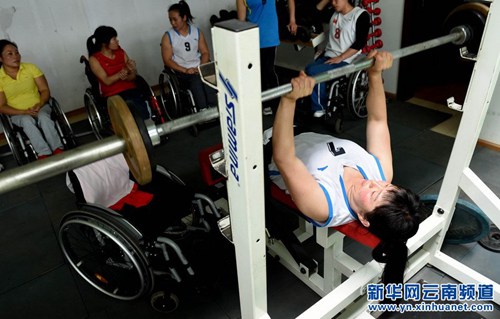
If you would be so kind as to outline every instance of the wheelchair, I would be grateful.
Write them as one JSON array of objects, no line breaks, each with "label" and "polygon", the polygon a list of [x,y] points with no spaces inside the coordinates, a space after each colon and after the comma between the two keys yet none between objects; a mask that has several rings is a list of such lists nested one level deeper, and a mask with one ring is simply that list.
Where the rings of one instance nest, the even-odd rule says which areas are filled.
[{"label": "wheelchair", "polygon": [[[91,86],[85,90],[84,97],[84,103],[88,118],[92,131],[97,139],[101,139],[112,134],[110,120],[107,111],[106,98],[102,97],[100,93],[99,82],[90,67],[89,60],[83,54],[80,58],[80,63],[85,64],[85,74]],[[162,94],[160,90],[154,90],[141,75],[137,75],[135,82],[138,89],[141,93],[149,108],[151,118],[155,124],[163,124],[167,119],[167,113],[163,103],[160,102]]]},{"label": "wheelchair", "polygon": [[[5,138],[18,165],[23,165],[38,159],[38,156],[28,138],[22,128],[12,123],[10,116],[4,114],[0,114],[0,119],[3,126]],[[48,102],[51,109],[51,117],[54,122],[54,125],[63,145],[64,149],[70,149],[77,146],[75,135],[67,118],[56,99],[51,97]]]},{"label": "wheelchair", "polygon": [[[367,118],[366,99],[368,92],[368,76],[366,70],[361,70],[349,75],[347,75],[333,80],[327,84],[328,98],[324,118],[328,126],[332,127],[335,133],[341,133],[344,119],[344,110],[347,109],[352,118],[357,119]],[[382,22],[379,16],[381,11],[380,8],[375,8],[375,4],[379,1],[366,1],[356,0],[352,2],[356,6],[364,8],[369,13],[370,19],[370,24],[367,42],[366,46],[362,50],[363,54],[356,59],[364,58],[367,53],[374,49],[383,47],[383,42],[375,39],[382,35],[381,29],[377,28]],[[329,21],[332,13],[330,9],[324,10],[327,17],[326,21]]]},{"label": "wheelchair", "polygon": [[[195,104],[192,92],[188,89],[182,88],[174,71],[169,68],[165,67],[159,76],[160,100],[163,107],[169,120],[173,120],[183,116],[193,114],[199,111]],[[198,135],[198,129],[197,125],[192,125],[191,130],[192,134],[196,136]]]},{"label": "wheelchair", "polygon": [[117,211],[97,204],[87,203],[84,198],[76,175],[72,172],[67,175],[72,183],[77,199],[77,210],[69,212],[61,219],[58,238],[64,257],[80,277],[103,294],[118,300],[129,301],[149,296],[151,305],[156,310],[163,313],[168,313],[176,310],[180,302],[174,288],[182,282],[194,280],[196,274],[183,250],[189,234],[198,233],[207,234],[212,230],[209,221],[210,217],[221,218],[218,209],[208,196],[192,192],[175,174],[158,165],[152,182],[141,189],[148,192],[159,191],[170,194],[169,208],[155,216],[167,216],[182,209],[183,213],[179,216],[181,227],[178,222],[170,225],[165,217],[159,221],[142,214],[144,211],[137,211],[135,217],[125,210]]},{"label": "wheelchair", "polygon": [[367,117],[366,100],[368,89],[368,76],[366,70],[360,70],[348,76],[344,76],[334,80],[327,85],[328,95],[328,100],[326,108],[325,119],[327,125],[332,127],[335,133],[341,133],[344,119],[344,110],[348,109],[350,115],[355,119],[361,119]]},{"label": "wheelchair", "polygon": [[159,76],[159,82],[161,103],[166,111],[167,115],[170,120],[173,120],[182,116],[197,112],[193,96],[189,89],[182,89],[174,71],[168,68],[164,68],[164,69]]}]

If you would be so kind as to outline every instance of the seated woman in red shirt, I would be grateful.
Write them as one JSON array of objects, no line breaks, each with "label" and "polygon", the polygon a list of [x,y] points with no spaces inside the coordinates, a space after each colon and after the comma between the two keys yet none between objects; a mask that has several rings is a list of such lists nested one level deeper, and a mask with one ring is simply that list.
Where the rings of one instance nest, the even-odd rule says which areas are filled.
[{"label": "seated woman in red shirt", "polygon": [[139,90],[136,88],[135,79],[137,74],[135,61],[129,58],[123,49],[119,46],[119,42],[117,38],[117,33],[114,28],[107,26],[100,26],[95,30],[94,34],[87,39],[87,47],[89,55],[89,62],[92,71],[99,81],[101,94],[104,98],[115,95],[120,95],[125,101],[130,102],[135,106],[133,111],[144,119],[148,119],[150,115],[147,105]]}]

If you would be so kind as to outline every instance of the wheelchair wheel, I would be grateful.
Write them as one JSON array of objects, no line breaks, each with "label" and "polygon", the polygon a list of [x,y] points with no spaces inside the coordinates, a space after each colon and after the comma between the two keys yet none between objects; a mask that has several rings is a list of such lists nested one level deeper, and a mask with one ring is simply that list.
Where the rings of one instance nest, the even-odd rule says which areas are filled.
[{"label": "wheelchair wheel", "polygon": [[59,232],[59,242],[65,257],[73,269],[91,285],[108,296],[121,300],[133,300],[149,293],[153,286],[153,276],[152,271],[144,254],[140,248],[138,240],[133,231],[123,226],[127,224],[122,218],[106,215],[105,210],[100,213],[87,211],[74,211],[64,215]]},{"label": "wheelchair wheel", "polygon": [[[190,90],[186,90],[182,92],[182,100],[181,107],[183,108],[182,113],[182,115],[189,115],[194,114],[198,112],[198,110],[196,107],[192,93]],[[199,125],[195,124],[189,128],[192,135],[196,137],[199,135],[199,131],[198,126]]]},{"label": "wheelchair wheel", "polygon": [[167,117],[171,120],[175,119],[181,116],[181,106],[180,87],[178,82],[172,72],[168,70],[164,70],[159,76],[160,96],[160,100]]},{"label": "wheelchair wheel", "polygon": [[135,83],[137,87],[137,89],[141,92],[142,96],[146,98],[154,95],[153,91],[147,82],[142,76],[138,75],[136,75]]},{"label": "wheelchair wheel", "polygon": [[368,76],[365,70],[361,70],[352,74],[349,80],[347,95],[347,102],[348,108],[353,117],[358,118],[363,118],[367,117],[366,101],[366,97],[368,92]]},{"label": "wheelchair wheel", "polygon": [[342,77],[337,79],[330,83],[327,89],[329,93],[328,98],[328,102],[324,118],[327,125],[334,130],[335,133],[338,134],[342,132],[343,116],[343,110],[345,107],[345,95],[342,95],[345,93],[347,85],[347,81],[346,77]]},{"label": "wheelchair wheel", "polygon": [[24,137],[20,131],[16,131],[8,116],[0,114],[1,121],[4,131],[5,138],[15,160],[16,160],[17,164],[21,166],[37,159],[37,156],[28,139]]},{"label": "wheelchair wheel", "polygon": [[340,116],[334,113],[328,112],[325,115],[325,121],[328,127],[333,128],[334,133],[338,134],[342,133],[343,125],[343,121],[341,117]]},{"label": "wheelchair wheel", "polygon": [[136,75],[135,83],[143,98],[148,106],[151,117],[155,124],[161,124],[165,122],[165,113],[160,106],[157,96],[153,90],[142,76]]},{"label": "wheelchair wheel", "polygon": [[102,139],[107,136],[111,133],[109,129],[111,127],[107,113],[99,107],[98,101],[95,96],[91,88],[88,88],[85,93],[84,98],[84,102],[85,108],[87,112],[89,123],[93,132],[97,139]]},{"label": "wheelchair wheel", "polygon": [[52,109],[52,116],[54,121],[56,125],[56,129],[61,139],[63,145],[66,150],[76,147],[77,145],[74,133],[68,120],[66,116],[60,107],[60,106],[56,99],[52,98],[48,101]]}]

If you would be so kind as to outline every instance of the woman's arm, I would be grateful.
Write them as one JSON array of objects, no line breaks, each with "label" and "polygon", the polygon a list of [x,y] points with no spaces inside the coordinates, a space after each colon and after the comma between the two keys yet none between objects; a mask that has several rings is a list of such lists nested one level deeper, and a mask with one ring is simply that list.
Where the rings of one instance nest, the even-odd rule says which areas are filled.
[{"label": "woman's arm", "polygon": [[165,33],[162,38],[161,45],[162,57],[164,65],[165,66],[177,72],[182,73],[188,74],[189,73],[189,69],[179,65],[173,59],[173,49],[171,44],[170,41],[169,34]]},{"label": "woman's arm", "polygon": [[199,51],[201,55],[201,59],[200,64],[205,64],[209,62],[210,62],[210,53],[203,33],[200,29],[199,34],[200,34],[198,46]]},{"label": "woman's arm", "polygon": [[0,92],[0,113],[11,115],[29,115],[36,116],[41,108],[47,103],[50,98],[50,91],[47,80],[44,75],[34,78],[34,80],[40,95],[40,101],[34,105],[30,108],[25,110],[20,110],[12,107],[7,104],[7,100],[4,92]]},{"label": "woman's arm", "polygon": [[294,35],[296,34],[297,28],[295,13],[295,0],[288,0],[289,18],[289,23],[287,26],[288,29],[291,34]]},{"label": "woman's arm", "polygon": [[33,108],[37,111],[49,101],[50,97],[50,91],[47,80],[46,79],[44,75],[34,78],[34,80],[40,94],[40,102],[34,105]]},{"label": "woman's arm", "polygon": [[321,0],[321,1],[317,3],[316,8],[319,11],[323,10],[328,4],[332,0]]},{"label": "woman's arm", "polygon": [[367,143],[367,151],[376,156],[380,161],[386,178],[388,182],[392,182],[393,172],[391,144],[387,118],[387,108],[382,77],[382,71],[391,67],[393,58],[391,54],[387,52],[382,52],[372,51],[367,58],[375,57],[375,63],[368,71],[368,93],[366,101],[366,105],[368,114],[366,131]]},{"label": "woman's arm", "polygon": [[247,10],[246,5],[244,0],[236,0],[237,12],[238,19],[241,21],[246,21],[246,12]]},{"label": "woman's arm", "polygon": [[136,64],[134,60],[130,59],[126,53],[125,54],[125,67],[127,71],[127,74],[124,80],[129,81],[134,81],[136,78],[137,73]]},{"label": "woman's arm", "polygon": [[348,49],[340,55],[336,57],[329,58],[329,59],[325,61],[325,64],[336,64],[341,62],[349,58],[354,55],[359,51],[351,48],[350,48]]},{"label": "woman's arm", "polygon": [[273,160],[277,166],[291,196],[300,211],[307,216],[319,222],[325,221],[328,217],[328,204],[325,196],[317,181],[316,181],[302,161],[296,156],[295,151],[293,123],[296,104],[297,99],[311,94],[314,84],[314,80],[301,72],[300,77],[292,79],[292,92],[282,97],[277,111],[273,127],[273,135],[272,139],[273,151]]},{"label": "woman's arm", "polygon": [[360,50],[362,49],[366,46],[367,40],[367,38],[371,24],[370,19],[370,15],[365,11],[361,13],[356,22],[356,38],[354,42],[350,47],[356,50]]},{"label": "woman's arm", "polygon": [[22,110],[17,109],[12,107],[7,104],[7,100],[4,92],[0,91],[0,113],[6,114],[9,115],[30,115],[34,116],[38,113],[32,109]]},{"label": "woman's arm", "polygon": [[106,85],[110,85],[118,81],[119,80],[125,80],[127,76],[128,71],[124,69],[123,69],[115,74],[108,76],[103,68],[99,62],[95,57],[91,56],[89,59],[89,63],[92,71],[96,77]]}]

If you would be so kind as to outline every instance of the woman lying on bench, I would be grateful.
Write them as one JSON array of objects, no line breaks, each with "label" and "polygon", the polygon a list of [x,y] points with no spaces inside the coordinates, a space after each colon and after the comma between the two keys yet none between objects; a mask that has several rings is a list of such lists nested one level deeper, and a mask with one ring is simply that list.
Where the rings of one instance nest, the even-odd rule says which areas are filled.
[{"label": "woman lying on bench", "polygon": [[367,139],[367,151],[351,141],[314,133],[303,133],[294,137],[294,116],[297,99],[310,95],[314,86],[314,80],[301,72],[300,76],[292,80],[293,91],[282,97],[274,122],[272,142],[273,150],[273,160],[269,167],[271,180],[289,193],[300,211],[309,218],[312,223],[320,227],[332,227],[358,220],[382,241],[373,251],[374,260],[386,263],[382,279],[384,283],[402,283],[406,264],[408,251],[406,241],[417,232],[420,220],[418,196],[404,188],[391,184],[393,173],[390,137],[387,121],[386,103],[382,77],[382,71],[391,67],[393,58],[389,52],[370,53],[369,58],[375,57],[375,64],[368,70],[369,82],[369,89],[366,103],[368,112],[366,135]]}]

